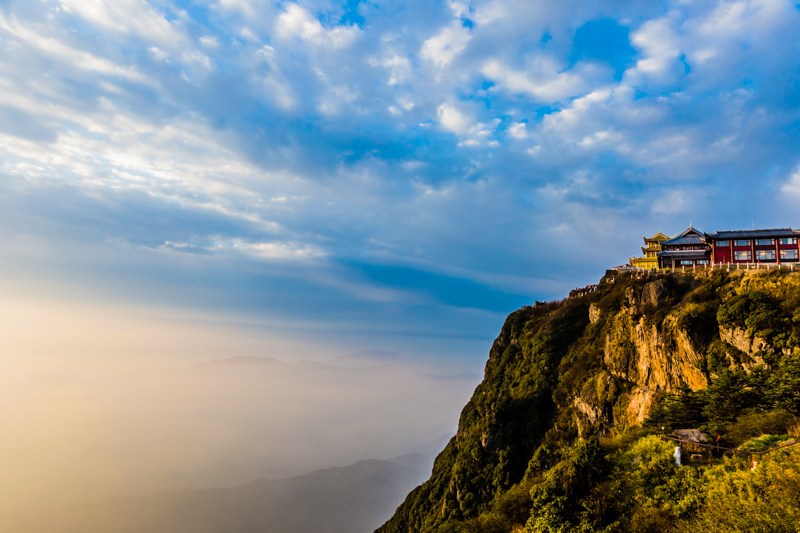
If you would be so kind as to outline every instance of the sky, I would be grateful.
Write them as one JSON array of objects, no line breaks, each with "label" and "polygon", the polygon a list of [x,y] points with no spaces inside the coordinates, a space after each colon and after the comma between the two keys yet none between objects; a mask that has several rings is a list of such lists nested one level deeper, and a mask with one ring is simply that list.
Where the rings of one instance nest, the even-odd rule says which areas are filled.
[{"label": "sky", "polygon": [[[506,315],[524,304],[562,297],[638,253],[644,235],[679,233],[690,224],[704,231],[800,226],[800,3],[795,0],[663,1],[364,0],[0,0],[0,413],[4,421],[0,453],[18,465],[0,486],[6,508],[23,496],[34,509],[48,491],[70,486],[78,493],[110,494],[121,487],[145,491],[145,477],[169,486],[207,486],[410,451],[451,432]],[[209,382],[193,374],[195,365],[238,357],[275,358],[269,371]],[[364,349],[396,354],[378,365],[347,366],[341,357]]]},{"label": "sky", "polygon": [[800,3],[782,0],[553,2],[467,1],[70,0],[0,1],[0,235],[4,243],[0,266],[5,285],[27,297],[42,296],[184,309],[238,321],[258,320],[264,331],[350,349],[383,348],[426,357],[481,362],[506,313],[533,300],[563,297],[570,288],[594,282],[610,267],[637,253],[643,234],[678,233],[690,224],[705,230],[799,226],[796,207],[800,194],[800,40]]}]

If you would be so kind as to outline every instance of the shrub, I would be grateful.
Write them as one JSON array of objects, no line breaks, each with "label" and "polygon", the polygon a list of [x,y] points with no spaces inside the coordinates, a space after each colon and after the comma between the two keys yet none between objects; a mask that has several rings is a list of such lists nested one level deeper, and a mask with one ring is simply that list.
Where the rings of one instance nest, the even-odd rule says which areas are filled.
[{"label": "shrub", "polygon": [[754,532],[758,531],[779,533],[784,532],[796,532],[800,519],[800,451],[796,447],[762,456],[757,467],[753,470],[748,469],[746,458],[732,458],[706,471],[705,478],[704,504],[694,518],[676,524],[675,531],[701,531]]},{"label": "shrub", "polygon": [[526,526],[526,530],[536,532],[550,532],[573,531],[580,520],[580,515],[587,510],[582,507],[583,500],[603,477],[607,466],[598,438],[594,437],[580,441],[565,453],[565,458],[545,474],[542,482],[533,486],[530,492],[532,503],[531,514]]},{"label": "shrub", "polygon": [[735,445],[739,445],[747,440],[757,437],[763,434],[784,435],[788,433],[790,427],[797,423],[797,418],[789,412],[784,409],[779,409],[767,412],[758,412],[742,415],[726,429],[725,436],[728,441]]}]

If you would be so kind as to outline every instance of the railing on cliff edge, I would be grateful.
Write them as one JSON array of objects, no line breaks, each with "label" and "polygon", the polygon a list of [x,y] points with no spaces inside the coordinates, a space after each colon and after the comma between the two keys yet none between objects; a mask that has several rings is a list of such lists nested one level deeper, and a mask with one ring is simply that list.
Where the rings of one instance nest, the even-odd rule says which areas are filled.
[{"label": "railing on cliff edge", "polygon": [[800,263],[775,263],[769,262],[757,263],[719,263],[704,265],[695,265],[689,266],[683,265],[679,267],[664,267],[656,269],[646,269],[629,265],[625,265],[614,269],[620,271],[625,272],[648,273],[646,272],[661,273],[688,272],[710,270],[724,270],[730,272],[741,270],[763,270],[784,269],[790,271],[800,271]]},{"label": "railing on cliff edge", "polygon": [[[722,270],[730,272],[742,270],[763,270],[784,269],[792,272],[796,271],[800,272],[800,263],[720,263],[716,264],[674,267],[668,267],[656,269],[646,269],[629,265],[622,265],[608,269],[619,273],[632,275],[639,279],[669,273],[687,273],[710,270]],[[566,298],[546,301],[535,301],[533,306],[527,305],[523,307],[538,307],[562,302],[567,299],[585,296],[594,292],[600,288],[600,284],[592,284],[571,290]]]},{"label": "railing on cliff edge", "polygon": [[744,450],[722,446],[718,444],[703,443],[676,437],[669,435],[660,435],[661,439],[675,442],[689,446],[696,447],[705,448],[709,451],[720,451],[723,453],[728,453],[737,454],[750,457],[750,468],[755,469],[758,463],[756,459],[766,454],[786,449],[800,444],[800,440],[796,439],[790,439],[774,447],[758,451]]}]

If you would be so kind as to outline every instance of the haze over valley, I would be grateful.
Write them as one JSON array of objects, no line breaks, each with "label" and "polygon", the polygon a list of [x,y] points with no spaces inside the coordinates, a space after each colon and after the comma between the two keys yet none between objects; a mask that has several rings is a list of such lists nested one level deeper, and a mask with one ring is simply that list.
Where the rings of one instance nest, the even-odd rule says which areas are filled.
[{"label": "haze over valley", "polygon": [[[378,349],[348,355],[328,353],[325,347],[278,340],[253,328],[220,327],[206,317],[159,316],[155,310],[124,311],[103,306],[66,307],[52,301],[31,306],[7,301],[0,306],[0,320],[9,327],[0,341],[3,435],[0,451],[8,459],[0,485],[4,531],[29,523],[59,531],[116,509],[118,525],[121,516],[133,516],[124,503],[110,504],[108,500],[136,497],[156,503],[170,490],[236,487],[260,479],[282,479],[333,466],[344,466],[365,459],[387,459],[417,451],[429,454],[404,463],[373,466],[390,469],[380,486],[341,487],[342,494],[360,490],[373,495],[373,506],[388,516],[407,491],[429,473],[432,455],[454,430],[455,416],[479,378],[479,373],[456,373]],[[372,517],[374,527],[380,525],[367,506],[359,516],[342,508],[341,517]],[[251,513],[263,520],[271,506],[267,497],[261,512]],[[261,354],[280,352],[282,359]]]}]

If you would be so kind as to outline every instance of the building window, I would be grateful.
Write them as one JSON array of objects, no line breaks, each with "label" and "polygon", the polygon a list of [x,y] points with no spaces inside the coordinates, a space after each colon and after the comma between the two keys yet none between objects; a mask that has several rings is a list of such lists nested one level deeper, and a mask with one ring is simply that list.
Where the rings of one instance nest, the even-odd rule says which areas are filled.
[{"label": "building window", "polygon": [[775,261],[775,250],[757,250],[757,259],[760,261]]},{"label": "building window", "polygon": [[761,246],[774,245],[775,243],[775,239],[756,239],[755,243],[757,246]]},{"label": "building window", "polygon": [[734,240],[734,245],[738,247],[743,247],[745,246],[749,247],[751,243],[750,240]]},{"label": "building window", "polygon": [[693,263],[693,261],[691,260],[684,260],[680,261],[681,266],[682,265],[691,266]]},{"label": "building window", "polygon": [[781,250],[780,253],[780,259],[783,260],[797,260],[798,258],[798,250],[794,249],[789,249],[791,250]]},{"label": "building window", "polygon": [[796,245],[797,243],[797,238],[793,237],[789,238],[781,238],[778,242],[782,245]]},{"label": "building window", "polygon": [[751,259],[751,255],[750,251],[735,251],[734,254],[734,260],[739,261],[748,261]]},{"label": "building window", "polygon": [[705,259],[703,260],[697,260],[697,262],[695,262],[699,265],[705,265],[709,264],[709,260],[705,260]]},{"label": "building window", "polygon": [[716,241],[715,244],[716,247],[725,247],[729,246],[729,241],[727,240],[719,240],[721,241]]}]

